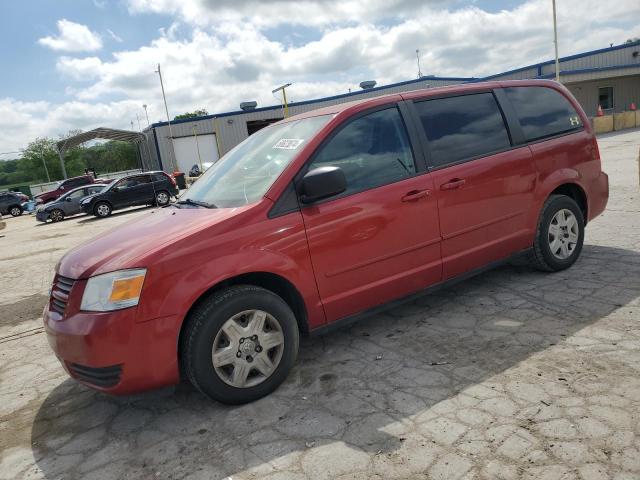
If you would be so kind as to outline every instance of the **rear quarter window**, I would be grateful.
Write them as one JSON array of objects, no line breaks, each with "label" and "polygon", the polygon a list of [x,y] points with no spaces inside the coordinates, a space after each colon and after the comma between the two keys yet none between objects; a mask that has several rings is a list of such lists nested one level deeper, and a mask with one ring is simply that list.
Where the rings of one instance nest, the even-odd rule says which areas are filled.
[{"label": "rear quarter window", "polygon": [[533,141],[560,134],[581,130],[583,126],[581,118],[575,109],[563,95],[554,89],[543,87],[509,87],[504,89],[507,97],[512,104],[527,141]]}]

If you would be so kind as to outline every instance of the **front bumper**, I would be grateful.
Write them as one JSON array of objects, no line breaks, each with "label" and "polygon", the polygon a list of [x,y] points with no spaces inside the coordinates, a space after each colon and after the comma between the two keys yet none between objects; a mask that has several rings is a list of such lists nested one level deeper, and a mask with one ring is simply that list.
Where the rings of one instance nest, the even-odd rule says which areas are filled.
[{"label": "front bumper", "polygon": [[43,222],[47,222],[49,219],[49,213],[45,211],[36,211],[36,220]]},{"label": "front bumper", "polygon": [[[130,394],[179,383],[178,354],[177,350],[180,319],[176,316],[163,317],[141,322],[136,317],[138,308],[134,307],[112,312],[77,312],[67,316],[66,312],[61,314],[51,306],[52,299],[43,312],[44,325],[49,344],[64,368],[71,377],[92,388],[111,394]],[[69,307],[75,302],[70,299]]]}]

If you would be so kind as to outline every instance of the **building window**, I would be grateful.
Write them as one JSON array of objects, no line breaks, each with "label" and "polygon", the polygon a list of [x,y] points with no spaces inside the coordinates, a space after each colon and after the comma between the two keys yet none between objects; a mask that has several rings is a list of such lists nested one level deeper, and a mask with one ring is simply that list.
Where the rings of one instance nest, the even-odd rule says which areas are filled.
[{"label": "building window", "polygon": [[605,109],[614,109],[614,100],[613,87],[599,87],[598,91],[599,103],[600,107],[604,110]]}]

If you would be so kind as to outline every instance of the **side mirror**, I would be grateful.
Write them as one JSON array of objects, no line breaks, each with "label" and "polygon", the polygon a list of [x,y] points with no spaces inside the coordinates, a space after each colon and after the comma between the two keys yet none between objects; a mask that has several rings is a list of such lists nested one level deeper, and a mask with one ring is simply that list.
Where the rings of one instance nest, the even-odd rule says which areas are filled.
[{"label": "side mirror", "polygon": [[72,198],[68,197],[64,200],[67,202],[71,202],[72,200]]},{"label": "side mirror", "polygon": [[304,203],[310,203],[339,194],[345,191],[347,187],[346,178],[342,169],[334,166],[318,167],[310,171],[305,174],[302,180],[301,189],[301,201]]},{"label": "side mirror", "polygon": [[120,186],[116,186],[112,188],[112,191],[114,192],[118,192],[122,189],[121,188]]}]

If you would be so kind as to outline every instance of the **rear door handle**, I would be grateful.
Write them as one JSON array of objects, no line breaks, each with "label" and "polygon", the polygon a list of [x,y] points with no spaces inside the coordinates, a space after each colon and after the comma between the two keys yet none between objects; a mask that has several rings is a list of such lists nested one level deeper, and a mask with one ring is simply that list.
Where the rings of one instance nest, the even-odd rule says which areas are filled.
[{"label": "rear door handle", "polygon": [[459,188],[463,186],[466,182],[464,179],[452,179],[452,180],[446,183],[441,185],[440,188],[442,190],[450,190]]},{"label": "rear door handle", "polygon": [[423,190],[415,190],[411,191],[406,194],[401,198],[402,202],[409,202],[416,201],[422,198],[429,196],[431,193],[431,191],[427,189]]}]

